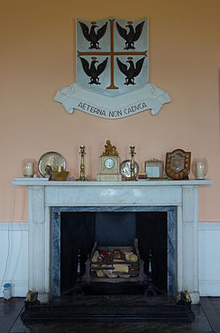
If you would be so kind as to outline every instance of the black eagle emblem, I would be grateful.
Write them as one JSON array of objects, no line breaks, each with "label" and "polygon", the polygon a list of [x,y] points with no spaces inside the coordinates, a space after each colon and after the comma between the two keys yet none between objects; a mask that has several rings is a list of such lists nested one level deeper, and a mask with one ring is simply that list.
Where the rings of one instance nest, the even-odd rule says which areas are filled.
[{"label": "black eagle emblem", "polygon": [[128,60],[125,62],[129,63],[129,66],[119,60],[119,58],[117,58],[117,63],[121,72],[126,76],[124,85],[135,85],[134,78],[138,76],[140,74],[145,58],[145,57],[142,58],[137,61],[135,65],[132,59],[133,59],[132,57],[128,57]]},{"label": "black eagle emblem", "polygon": [[107,22],[100,28],[96,31],[94,30],[99,27],[98,26],[96,23],[96,22],[92,21],[91,24],[90,32],[88,26],[84,23],[83,22],[79,22],[82,30],[82,32],[86,40],[90,42],[90,46],[89,49],[100,49],[99,45],[99,41],[104,35],[106,31],[108,22]]},{"label": "black eagle emblem", "polygon": [[122,38],[126,41],[124,49],[128,50],[131,49],[135,49],[134,43],[139,39],[143,29],[144,21],[143,21],[136,26],[134,30],[134,28],[132,24],[134,23],[130,21],[126,22],[129,23],[124,27],[128,28],[128,30],[119,25],[118,21],[117,23],[116,21],[116,26],[119,33]]},{"label": "black eagle emblem", "polygon": [[92,57],[91,59],[92,59],[90,66],[89,67],[89,62],[84,58],[80,57],[81,62],[83,67],[83,69],[86,74],[86,75],[90,77],[90,80],[88,84],[93,85],[91,84],[99,85],[101,84],[99,80],[99,77],[105,69],[107,65],[108,58],[107,58],[101,63],[97,66],[95,64],[99,62],[96,57]]}]

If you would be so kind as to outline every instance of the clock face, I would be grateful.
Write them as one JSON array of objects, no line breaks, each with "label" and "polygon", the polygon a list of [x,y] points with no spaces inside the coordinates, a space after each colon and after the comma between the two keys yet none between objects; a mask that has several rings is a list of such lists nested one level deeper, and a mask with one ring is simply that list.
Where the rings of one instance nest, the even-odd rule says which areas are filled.
[{"label": "clock face", "polygon": [[113,159],[111,158],[107,158],[104,163],[104,164],[107,169],[112,169],[114,167],[115,163]]}]

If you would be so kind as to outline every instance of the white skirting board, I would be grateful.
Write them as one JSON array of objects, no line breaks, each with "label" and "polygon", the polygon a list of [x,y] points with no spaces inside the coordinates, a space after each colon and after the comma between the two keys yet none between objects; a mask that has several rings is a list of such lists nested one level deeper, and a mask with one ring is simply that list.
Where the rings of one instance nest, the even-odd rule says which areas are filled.
[{"label": "white skirting board", "polygon": [[[28,288],[28,269],[27,265],[28,261],[28,222],[15,222],[11,223],[5,222],[1,222],[0,227],[0,297],[3,297],[3,285],[7,282],[11,284],[13,297],[23,297],[26,295]],[[199,276],[200,296],[220,296],[220,261],[219,257],[220,251],[220,222],[199,222]]]}]

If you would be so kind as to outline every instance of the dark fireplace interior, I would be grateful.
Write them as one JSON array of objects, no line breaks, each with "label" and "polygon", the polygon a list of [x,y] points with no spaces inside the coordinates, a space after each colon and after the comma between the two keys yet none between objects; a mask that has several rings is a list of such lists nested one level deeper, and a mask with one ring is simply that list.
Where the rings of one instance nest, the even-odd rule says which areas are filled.
[{"label": "dark fireplace interior", "polygon": [[[144,262],[144,269],[147,276],[149,265],[149,251],[152,250],[152,269],[153,283],[160,292],[166,294],[168,289],[167,285],[168,281],[167,276],[168,269],[167,246],[168,241],[167,232],[167,212],[61,212],[61,224],[60,228],[61,232],[61,239],[60,250],[61,254],[60,271],[60,290],[61,294],[68,294],[69,291],[73,290],[77,282],[77,277],[78,255],[80,249],[80,274],[82,277],[85,273],[85,263],[93,248],[95,241],[100,245],[111,246],[128,246],[133,245],[135,238],[138,238],[138,246],[141,258]],[[135,290],[131,287],[130,290]]]},{"label": "dark fireplace interior", "polygon": [[[177,212],[175,207],[126,206],[87,206],[78,206],[76,207],[53,207],[51,217],[51,301],[47,304],[40,304],[36,301],[26,303],[22,318],[23,322],[45,320],[66,322],[71,321],[82,324],[86,322],[93,325],[117,323],[114,330],[119,333],[118,323],[139,322],[145,322],[150,320],[181,321],[191,322],[195,316],[183,297],[180,302],[176,302],[176,218]],[[151,292],[156,290],[156,294]]]}]

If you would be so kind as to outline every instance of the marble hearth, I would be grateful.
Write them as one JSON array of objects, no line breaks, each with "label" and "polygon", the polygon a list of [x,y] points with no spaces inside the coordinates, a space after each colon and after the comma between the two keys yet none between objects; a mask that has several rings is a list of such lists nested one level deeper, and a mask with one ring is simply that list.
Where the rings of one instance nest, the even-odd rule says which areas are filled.
[{"label": "marble hearth", "polygon": [[[13,185],[28,186],[29,198],[29,242],[28,249],[29,253],[28,270],[28,288],[33,291],[37,291],[40,302],[47,302],[53,293],[52,253],[52,233],[54,221],[52,212],[66,210],[70,208],[74,210],[81,210],[85,207],[92,209],[99,209],[122,210],[128,207],[128,210],[136,211],[166,211],[168,215],[168,233],[173,223],[173,217],[175,214],[175,226],[176,232],[170,236],[170,240],[175,238],[175,268],[170,270],[169,278],[175,279],[176,290],[177,294],[186,289],[190,292],[193,303],[199,303],[198,248],[198,187],[201,185],[209,185],[213,183],[208,180],[159,181],[115,182],[88,182],[70,181],[62,182],[48,181],[44,179],[35,179],[17,178],[13,180]],[[172,261],[168,258],[168,267]],[[174,244],[171,242],[170,249]],[[173,253],[169,249],[169,253]]]}]

